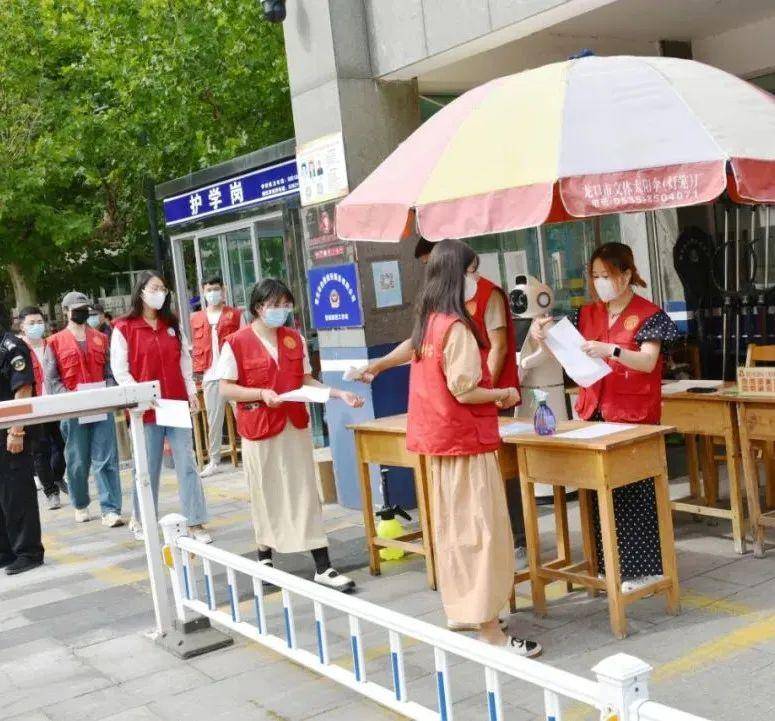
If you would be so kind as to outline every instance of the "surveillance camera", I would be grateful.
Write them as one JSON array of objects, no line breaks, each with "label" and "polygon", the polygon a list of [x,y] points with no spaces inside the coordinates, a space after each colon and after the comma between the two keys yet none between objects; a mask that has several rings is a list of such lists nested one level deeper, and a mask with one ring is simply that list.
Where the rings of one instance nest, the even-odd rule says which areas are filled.
[{"label": "surveillance camera", "polygon": [[261,4],[262,6],[264,17],[267,21],[274,23],[282,23],[286,18],[286,4],[285,0],[262,0]]}]

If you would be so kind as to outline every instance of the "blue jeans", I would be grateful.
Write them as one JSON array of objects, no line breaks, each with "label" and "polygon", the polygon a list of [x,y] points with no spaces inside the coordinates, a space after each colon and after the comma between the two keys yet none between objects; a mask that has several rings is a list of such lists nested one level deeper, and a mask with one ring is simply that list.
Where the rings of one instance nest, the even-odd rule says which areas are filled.
[{"label": "blue jeans", "polygon": [[[187,519],[190,526],[202,524],[207,520],[206,502],[201,481],[196,467],[193,446],[192,433],[190,429],[161,426],[154,423],[145,423],[144,428],[147,447],[150,480],[153,494],[155,512],[158,517],[158,506],[159,486],[165,436],[170,445],[179,486],[179,491],[183,514]],[[139,522],[140,516],[135,483],[134,498],[134,516]]]},{"label": "blue jeans", "polygon": [[70,489],[70,499],[75,509],[84,509],[90,504],[88,481],[90,469],[93,471],[99,493],[102,514],[113,512],[121,514],[122,498],[114,417],[110,413],[106,419],[95,423],[80,424],[77,418],[66,419],[61,422],[62,435],[65,441],[65,458]]}]

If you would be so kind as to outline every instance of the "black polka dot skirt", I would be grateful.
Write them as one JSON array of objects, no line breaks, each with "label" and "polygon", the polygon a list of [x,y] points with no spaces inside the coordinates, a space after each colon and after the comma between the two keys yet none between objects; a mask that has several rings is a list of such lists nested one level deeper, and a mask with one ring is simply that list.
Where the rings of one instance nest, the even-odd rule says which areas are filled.
[{"label": "black polka dot skirt", "polygon": [[[613,490],[613,503],[620,562],[621,580],[629,580],[651,575],[659,575],[663,574],[655,488],[653,477]],[[599,510],[596,496],[592,494],[591,509],[599,573],[605,574],[605,568]],[[597,413],[593,420],[603,420]]]}]

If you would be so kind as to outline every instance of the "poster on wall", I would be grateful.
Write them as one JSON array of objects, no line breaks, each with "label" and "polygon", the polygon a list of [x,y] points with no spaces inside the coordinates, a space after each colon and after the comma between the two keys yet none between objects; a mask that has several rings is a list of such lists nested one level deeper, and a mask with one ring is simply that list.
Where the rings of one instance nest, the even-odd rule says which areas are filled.
[{"label": "poster on wall", "polygon": [[309,293],[313,326],[318,329],[327,329],[357,327],[363,326],[363,317],[360,300],[357,267],[355,263],[343,265],[324,266],[308,270]]},{"label": "poster on wall", "polygon": [[297,162],[301,202],[303,206],[317,204],[345,196],[349,192],[342,132],[324,136],[303,144],[297,150]]},{"label": "poster on wall", "polygon": [[403,302],[399,264],[397,260],[391,261],[382,261],[372,263],[372,271],[375,291],[376,305],[377,308],[385,308],[403,305]]}]

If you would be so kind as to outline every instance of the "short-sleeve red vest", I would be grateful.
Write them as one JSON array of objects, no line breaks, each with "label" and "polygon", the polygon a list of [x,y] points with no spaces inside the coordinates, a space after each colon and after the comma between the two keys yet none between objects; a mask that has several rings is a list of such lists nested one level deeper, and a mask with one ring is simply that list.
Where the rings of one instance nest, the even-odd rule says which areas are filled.
[{"label": "short-sleeve red vest", "polygon": [[517,364],[517,350],[515,329],[510,317],[508,301],[503,290],[491,281],[480,276],[477,282],[477,292],[473,299],[466,304],[467,309],[480,330],[483,340],[487,341],[488,337],[485,322],[485,314],[487,305],[494,291],[502,298],[506,308],[507,351],[499,378],[494,381],[493,386],[497,388],[508,388],[513,387],[519,389],[519,378]]},{"label": "short-sleeve red vest", "polygon": [[[651,373],[647,373],[628,368],[614,359],[606,359],[613,372],[587,389],[582,388],[575,408],[581,418],[589,420],[598,409],[605,421],[658,424],[661,416],[661,391],[662,355]],[[609,329],[608,324],[608,312],[605,304],[599,301],[581,307],[579,318],[579,331],[586,339],[615,344],[623,349],[638,350],[639,346],[634,339],[645,321],[659,311],[659,307],[636,294]]]},{"label": "short-sleeve red vest", "polygon": [[[241,386],[274,390],[278,395],[302,387],[304,375],[304,349],[301,335],[293,329],[282,327],[277,330],[278,358],[277,363],[250,326],[246,326],[227,338],[236,360],[238,371],[237,383]],[[309,426],[309,415],[304,403],[284,403],[275,409],[258,402],[237,403],[236,419],[238,432],[244,439],[259,440],[279,435],[284,429],[289,419],[294,427],[301,429]]]},{"label": "short-sleeve red vest", "polygon": [[85,327],[86,349],[84,353],[72,332],[66,328],[50,337],[48,342],[55,356],[61,381],[68,391],[76,391],[78,384],[100,382],[105,380],[105,367],[108,350],[107,345],[108,341],[105,335],[89,327]]},{"label": "short-sleeve red vest", "polygon": [[[408,450],[426,455],[447,456],[473,455],[497,450],[500,446],[497,408],[494,403],[477,405],[460,403],[449,390],[443,368],[443,356],[444,346],[449,330],[460,319],[451,315],[434,314],[430,317],[422,348],[422,355],[412,361],[410,371],[408,416],[406,445]],[[492,388],[486,363],[487,349],[481,349],[482,378],[481,387]]]},{"label": "short-sleeve red vest", "polygon": [[[190,323],[192,334],[192,351],[193,371],[199,373],[204,373],[210,368],[213,362],[212,351],[212,329],[205,309],[191,315]],[[219,348],[223,346],[226,338],[240,328],[241,318],[239,309],[224,305],[222,308],[220,317],[216,327],[219,341]]]},{"label": "short-sleeve red vest", "polygon": [[[114,329],[120,332],[126,340],[128,352],[129,372],[138,383],[153,381],[159,381],[161,398],[171,400],[188,400],[188,393],[181,369],[181,357],[182,347],[179,333],[158,317],[156,330],[141,317],[124,317],[116,321]],[[144,422],[151,423],[155,421],[155,414],[150,410],[144,416]]]}]

